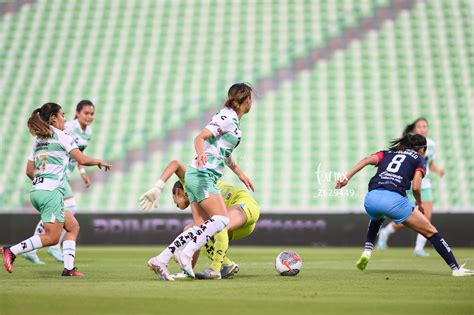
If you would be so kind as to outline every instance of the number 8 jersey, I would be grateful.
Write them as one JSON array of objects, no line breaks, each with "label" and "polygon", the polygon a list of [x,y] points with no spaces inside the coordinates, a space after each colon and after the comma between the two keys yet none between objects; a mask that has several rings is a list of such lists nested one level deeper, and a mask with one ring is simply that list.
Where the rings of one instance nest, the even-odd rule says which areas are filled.
[{"label": "number 8 jersey", "polygon": [[425,162],[424,158],[416,152],[412,150],[407,150],[403,151],[380,151],[376,153],[378,160],[377,164],[378,168],[377,172],[371,179],[369,183],[368,190],[370,191],[380,188],[382,188],[399,193],[406,198],[406,190],[410,189],[413,178],[416,171],[419,170],[425,175],[426,171]]}]

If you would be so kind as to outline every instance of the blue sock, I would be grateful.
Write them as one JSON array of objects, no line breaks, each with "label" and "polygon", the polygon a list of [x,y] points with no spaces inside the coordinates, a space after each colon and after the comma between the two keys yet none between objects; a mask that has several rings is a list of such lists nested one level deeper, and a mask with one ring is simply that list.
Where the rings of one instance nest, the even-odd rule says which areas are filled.
[{"label": "blue sock", "polygon": [[428,238],[440,256],[442,257],[452,270],[455,270],[459,268],[459,266],[449,246],[445,240],[441,237],[439,233],[435,233],[432,237]]},{"label": "blue sock", "polygon": [[365,250],[370,251],[372,251],[381,227],[384,221],[384,219],[380,219],[380,220],[373,221],[375,220],[370,220],[369,222],[365,245]]}]

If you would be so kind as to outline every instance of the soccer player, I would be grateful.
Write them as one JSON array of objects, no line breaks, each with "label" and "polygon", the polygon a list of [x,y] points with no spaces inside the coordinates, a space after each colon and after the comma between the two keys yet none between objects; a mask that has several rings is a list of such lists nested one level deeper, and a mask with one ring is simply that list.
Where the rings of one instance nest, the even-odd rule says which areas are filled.
[{"label": "soccer player", "polygon": [[[201,273],[196,274],[197,278],[204,279],[215,279],[228,278],[239,272],[239,266],[228,258],[226,254],[229,240],[236,240],[249,236],[254,230],[260,214],[257,202],[252,198],[248,192],[223,182],[218,182],[218,186],[225,201],[229,223],[227,231],[223,230],[215,234],[205,245],[202,250],[206,256],[212,260],[211,267]],[[184,179],[186,168],[183,164],[176,160],[170,162],[163,172],[160,178],[151,189],[140,197],[140,204],[143,210],[150,210],[157,205],[163,188],[166,182],[174,172],[180,179],[173,184],[172,193],[173,200],[178,208],[185,209],[189,206],[190,202],[184,187],[185,187]],[[152,269],[164,280],[171,280],[166,268],[161,267],[160,259],[157,256],[152,258],[148,261],[148,265]],[[195,225],[197,226],[203,223],[207,218],[203,218],[197,213],[193,213],[193,223],[189,226],[185,227],[185,231]],[[193,258],[193,268],[197,262],[199,251],[197,251]],[[221,235],[228,232],[227,236]]]},{"label": "soccer player", "polygon": [[35,235],[11,247],[3,247],[1,251],[5,268],[11,274],[13,270],[13,265],[16,255],[58,243],[63,228],[67,231],[63,245],[64,259],[64,268],[61,276],[84,276],[74,265],[76,246],[76,241],[79,230],[79,225],[71,211],[64,211],[64,183],[66,179],[66,169],[71,155],[80,165],[104,167],[106,171],[112,166],[106,162],[86,156],[79,150],[74,140],[63,131],[66,119],[60,105],[53,103],[46,103],[40,108],[35,109],[28,121],[28,126],[31,133],[36,139],[33,150],[26,167],[26,174],[32,181],[30,196],[32,204],[40,213],[44,226],[44,233],[40,235]]},{"label": "soccer player", "polygon": [[[195,137],[194,142],[197,155],[185,172],[185,187],[189,200],[192,212],[209,218],[199,226],[194,226],[179,235],[158,257],[156,261],[160,263],[159,268],[166,268],[166,263],[175,255],[183,271],[191,277],[195,277],[192,265],[192,258],[195,252],[201,248],[213,235],[227,227],[229,223],[226,207],[216,181],[222,176],[225,164],[235,173],[248,189],[254,190],[252,182],[236,164],[230,156],[241,140],[240,118],[249,112],[252,104],[252,88],[244,83],[238,83],[231,86],[228,92],[228,98],[223,109],[214,115],[210,123]],[[223,232],[224,237],[228,234]]]},{"label": "soccer player", "polygon": [[[398,224],[402,224],[425,236],[431,242],[438,253],[451,268],[453,276],[474,276],[474,271],[466,269],[458,264],[448,244],[441,236],[437,230],[423,214],[423,207],[420,190],[422,178],[425,174],[425,163],[423,155],[426,151],[427,141],[422,135],[409,133],[398,139],[392,141],[389,150],[380,151],[363,159],[355,165],[347,175],[336,183],[336,190],[344,187],[355,174],[368,165],[374,165],[378,167],[376,173],[369,182],[369,191],[366,195],[364,205],[370,219],[366,238],[365,249],[357,263],[357,268],[364,270],[368,264],[378,232],[386,216]],[[418,210],[414,209],[414,205],[406,198],[406,192],[409,188],[413,180],[412,190]]]},{"label": "soccer player", "polygon": [[[427,137],[429,129],[428,121],[423,117],[417,119],[412,123],[406,126],[403,134],[412,133],[419,134],[425,137],[427,141],[427,148],[424,157],[427,165],[426,174],[421,183],[421,194],[422,206],[424,210],[424,214],[430,222],[431,221],[433,205],[432,202],[432,191],[430,177],[430,172],[436,173],[439,177],[443,177],[445,169],[436,165],[435,160],[437,151],[435,142]],[[391,234],[392,234],[404,227],[404,225],[391,222],[385,227],[381,229],[377,243],[377,247],[382,250],[386,249],[388,240]],[[430,256],[424,249],[427,239],[421,234],[417,234],[415,249],[414,248],[413,256]],[[411,201],[414,202],[414,197],[409,190],[407,194]]]},{"label": "soccer player", "polygon": [[[77,105],[74,119],[65,123],[65,127],[64,132],[74,139],[79,150],[83,152],[87,147],[92,135],[92,129],[90,125],[92,124],[94,116],[95,108],[94,104],[88,100],[81,100]],[[64,183],[65,192],[64,195],[64,205],[67,211],[71,211],[72,215],[75,215],[77,209],[75,199],[71,187],[67,179]],[[76,160],[70,158],[66,173],[68,180],[76,167],[80,170],[81,177],[87,189],[90,186],[90,180],[86,172],[85,168],[78,164]],[[63,229],[58,243],[55,245],[48,248],[48,253],[54,257],[57,261],[64,262],[63,255],[61,251],[61,245],[66,233],[66,229]],[[44,264],[37,255],[37,251],[35,250],[23,254],[23,257],[36,264]],[[40,220],[35,228],[34,235],[38,235],[44,233],[44,226],[42,221]]]}]

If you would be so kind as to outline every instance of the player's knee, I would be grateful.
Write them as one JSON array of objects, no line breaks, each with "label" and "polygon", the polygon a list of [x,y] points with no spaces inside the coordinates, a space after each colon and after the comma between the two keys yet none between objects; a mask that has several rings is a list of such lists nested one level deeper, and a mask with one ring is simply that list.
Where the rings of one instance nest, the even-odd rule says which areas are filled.
[{"label": "player's knee", "polygon": [[429,238],[433,236],[435,234],[439,232],[437,230],[431,223],[428,228],[427,228],[424,236],[427,238]]}]

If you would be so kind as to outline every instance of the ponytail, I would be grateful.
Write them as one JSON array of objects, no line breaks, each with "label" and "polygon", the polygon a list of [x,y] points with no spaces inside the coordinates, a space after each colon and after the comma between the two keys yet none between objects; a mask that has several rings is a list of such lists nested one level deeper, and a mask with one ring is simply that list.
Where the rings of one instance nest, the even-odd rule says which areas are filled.
[{"label": "ponytail", "polygon": [[61,108],[58,104],[52,103],[46,103],[40,108],[38,108],[33,111],[27,123],[30,133],[35,136],[39,138],[51,138],[54,132],[50,127],[51,123],[51,116],[57,116]]},{"label": "ponytail", "polygon": [[418,134],[408,133],[406,134],[400,138],[390,141],[390,145],[389,149],[393,151],[404,151],[409,149],[417,151],[422,148],[426,149],[427,142],[425,137]]}]

